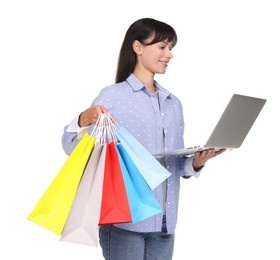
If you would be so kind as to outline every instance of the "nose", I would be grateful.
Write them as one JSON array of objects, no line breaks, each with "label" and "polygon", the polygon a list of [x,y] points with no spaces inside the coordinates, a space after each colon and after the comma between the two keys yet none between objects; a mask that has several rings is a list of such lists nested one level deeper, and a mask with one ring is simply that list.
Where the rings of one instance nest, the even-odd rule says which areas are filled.
[{"label": "nose", "polygon": [[167,47],[166,54],[165,53],[166,57],[170,58],[169,59],[173,58],[173,55],[170,49],[168,48]]}]

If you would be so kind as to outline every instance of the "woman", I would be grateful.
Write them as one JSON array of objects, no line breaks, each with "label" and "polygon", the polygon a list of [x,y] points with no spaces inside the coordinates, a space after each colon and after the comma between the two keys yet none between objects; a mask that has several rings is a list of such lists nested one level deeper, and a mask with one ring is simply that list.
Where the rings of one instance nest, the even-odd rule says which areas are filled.
[{"label": "woman", "polygon": [[[125,128],[152,154],[184,148],[184,121],[182,105],[179,99],[158,83],[154,78],[155,74],[164,74],[169,63],[173,56],[171,51],[177,42],[177,36],[175,30],[166,23],[149,18],[145,18],[136,21],[128,28],[120,51],[115,84],[103,88],[100,93],[94,100],[89,108],[84,111],[65,127],[62,141],[65,152],[69,155],[80,139],[83,133],[95,124],[100,113],[110,113],[117,121],[119,125]],[[101,225],[99,235],[104,258],[112,260],[147,260],[152,259],[165,260],[172,259],[177,218],[180,181],[181,177],[186,178],[199,174],[202,168],[209,159],[221,154],[225,150],[216,151],[210,150],[195,153],[193,158],[179,157],[164,158],[161,162],[169,171],[171,175],[166,181],[153,190],[156,197],[163,209],[163,213],[134,224]]]}]

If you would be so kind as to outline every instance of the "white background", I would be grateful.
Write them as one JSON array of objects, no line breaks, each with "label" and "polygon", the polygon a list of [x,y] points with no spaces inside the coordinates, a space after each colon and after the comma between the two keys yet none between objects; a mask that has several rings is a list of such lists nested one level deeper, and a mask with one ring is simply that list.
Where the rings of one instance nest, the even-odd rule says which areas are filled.
[{"label": "white background", "polygon": [[[232,94],[236,93],[266,98],[267,103],[240,149],[228,152],[210,161],[200,177],[182,181],[179,218],[176,233],[174,259],[203,260],[207,259],[224,260],[262,259],[269,260],[280,260],[279,166],[279,135],[280,35],[280,3],[276,0],[242,0],[228,1],[186,0],[99,1],[27,0],[23,1],[3,0],[0,4],[0,39],[1,173],[0,191],[1,219],[1,259],[17,259],[18,255],[25,259],[101,259],[101,249],[59,241],[58,236],[27,220],[29,214],[66,159],[61,146],[63,127],[71,121],[73,117],[88,107],[101,88],[114,82],[117,60],[120,46],[128,26],[137,19],[144,17],[152,17],[169,23],[177,30],[179,41],[173,52],[174,57],[165,74],[155,77],[161,84],[180,97],[184,107],[186,125],[185,138],[186,146],[203,142],[208,136]],[[264,149],[268,144],[270,149]]]}]

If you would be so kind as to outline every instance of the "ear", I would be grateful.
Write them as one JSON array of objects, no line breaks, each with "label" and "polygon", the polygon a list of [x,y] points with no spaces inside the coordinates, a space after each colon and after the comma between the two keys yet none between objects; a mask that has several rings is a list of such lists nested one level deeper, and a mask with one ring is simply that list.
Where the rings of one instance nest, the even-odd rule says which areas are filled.
[{"label": "ear", "polygon": [[137,40],[135,40],[132,45],[132,47],[134,51],[137,55],[141,55],[142,53],[142,47],[141,43]]}]

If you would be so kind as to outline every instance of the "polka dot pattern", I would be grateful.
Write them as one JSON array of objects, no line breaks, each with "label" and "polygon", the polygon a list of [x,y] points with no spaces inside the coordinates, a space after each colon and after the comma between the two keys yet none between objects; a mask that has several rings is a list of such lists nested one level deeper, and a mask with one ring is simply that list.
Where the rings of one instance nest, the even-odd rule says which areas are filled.
[{"label": "polka dot pattern", "polygon": [[[125,128],[152,154],[162,152],[162,149],[168,151],[176,149],[180,149],[184,147],[184,126],[182,106],[178,98],[170,93],[155,81],[159,96],[151,93],[132,73],[126,81],[105,87],[95,99],[91,105],[102,105],[108,109],[119,125]],[[166,168],[171,172],[171,176],[167,179],[166,212],[166,217],[168,233],[173,233],[175,229],[177,218],[180,183],[180,177],[184,175],[184,168],[182,167],[184,158],[168,158],[166,161]],[[136,224],[122,224],[116,225],[122,228],[139,232],[153,232],[161,230],[162,218],[162,214],[158,214]],[[163,205],[163,185],[160,185],[152,191],[160,204]],[[166,145],[162,148],[163,140]]]}]

